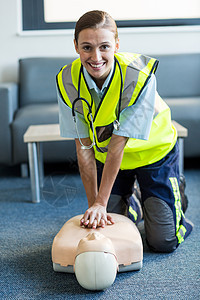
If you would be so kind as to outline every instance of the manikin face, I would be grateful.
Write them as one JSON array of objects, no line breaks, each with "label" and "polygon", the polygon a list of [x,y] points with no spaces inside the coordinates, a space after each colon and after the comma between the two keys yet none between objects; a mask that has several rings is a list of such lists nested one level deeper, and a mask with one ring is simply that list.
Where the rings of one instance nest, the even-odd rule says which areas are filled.
[{"label": "manikin face", "polygon": [[112,67],[114,59],[114,53],[118,52],[119,46],[119,40],[115,41],[114,33],[107,29],[103,28],[93,29],[89,28],[81,31],[78,38],[78,44],[74,41],[76,52],[79,54],[82,65],[83,65],[94,80],[99,88],[101,89],[102,86]]},{"label": "manikin face", "polygon": [[115,250],[113,245],[110,239],[105,236],[99,232],[92,232],[85,237],[80,240],[77,249],[77,254],[78,254],[90,251],[106,252],[115,255]]}]

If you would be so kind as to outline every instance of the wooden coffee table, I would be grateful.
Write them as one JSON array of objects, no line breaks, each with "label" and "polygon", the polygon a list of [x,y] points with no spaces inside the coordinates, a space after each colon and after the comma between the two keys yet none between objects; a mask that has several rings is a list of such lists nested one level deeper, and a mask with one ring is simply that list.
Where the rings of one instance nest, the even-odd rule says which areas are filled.
[{"label": "wooden coffee table", "polygon": [[64,138],[60,136],[59,124],[50,124],[46,125],[30,125],[24,135],[24,142],[28,144],[28,155],[29,165],[31,184],[32,202],[36,203],[40,203],[40,188],[43,187],[44,176],[43,163],[43,157],[42,144],[43,142],[62,141],[67,140],[65,141],[74,140],[71,138]]},{"label": "wooden coffee table", "polygon": [[[28,144],[28,153],[30,176],[31,182],[31,186],[32,202],[36,203],[40,203],[40,188],[43,187],[44,176],[43,163],[42,142],[62,141],[67,140],[65,141],[74,140],[71,138],[64,138],[60,136],[59,124],[50,124],[48,125],[33,125],[28,128],[24,135],[24,142]],[[177,130],[178,134],[178,138],[180,154],[180,162],[179,160],[180,168],[180,173],[183,173],[184,169],[184,139],[188,134],[188,130],[177,122],[173,121],[173,123]]]}]

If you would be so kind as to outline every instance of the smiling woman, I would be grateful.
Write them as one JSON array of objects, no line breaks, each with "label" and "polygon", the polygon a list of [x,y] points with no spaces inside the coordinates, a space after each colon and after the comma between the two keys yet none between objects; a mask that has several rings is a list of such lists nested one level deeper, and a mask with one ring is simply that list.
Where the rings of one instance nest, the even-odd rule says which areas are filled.
[{"label": "smiling woman", "polygon": [[[60,120],[60,130],[64,136],[71,135],[75,138],[77,156],[80,174],[87,195],[88,205],[80,224],[87,228],[105,227],[107,223],[115,224],[110,212],[125,214],[136,224],[141,220],[143,213],[146,235],[150,248],[155,251],[164,252],[174,251],[178,246],[192,231],[192,225],[186,221],[182,212],[182,204],[186,198],[184,194],[184,188],[179,190],[179,165],[177,138],[177,134],[172,122],[170,109],[157,93],[155,73],[158,63],[157,59],[136,53],[118,52],[119,42],[115,22],[107,12],[96,10],[84,13],[79,19],[76,26],[74,44],[79,57],[70,64],[63,67],[57,75],[57,83]],[[133,194],[135,178],[137,178],[141,193],[140,200]],[[81,106],[74,106],[78,101]],[[81,127],[82,136],[78,135]],[[74,133],[74,123],[76,128]]]},{"label": "smiling woman", "polygon": [[[82,64],[86,69],[97,85],[100,90],[110,71],[114,62],[114,54],[118,51],[119,47],[119,42],[117,28],[115,23],[111,17],[107,13],[100,11],[93,11],[85,14],[79,19],[76,25],[75,32],[75,38],[74,42],[76,51],[79,55]],[[89,18],[91,14],[93,17]]]},{"label": "smiling woman", "polygon": [[86,11],[96,9],[105,10],[109,13],[111,13],[116,22],[118,27],[128,27],[171,26],[200,25],[200,4],[199,0],[182,0],[172,1],[174,0],[162,1],[154,0],[150,1],[146,0],[142,1],[132,0],[123,0],[123,6],[116,6],[114,0],[107,1],[103,0],[99,3],[89,0],[82,1],[80,0],[75,0],[69,4],[67,0],[18,0],[21,6],[22,16],[22,31],[64,29],[74,29],[75,25],[75,20]]}]

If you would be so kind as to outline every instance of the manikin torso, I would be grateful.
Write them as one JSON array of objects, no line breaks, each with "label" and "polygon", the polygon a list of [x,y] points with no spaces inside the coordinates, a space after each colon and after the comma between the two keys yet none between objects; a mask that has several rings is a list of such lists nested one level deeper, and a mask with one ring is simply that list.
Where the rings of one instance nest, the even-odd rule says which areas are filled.
[{"label": "manikin torso", "polygon": [[[142,267],[143,253],[143,247],[140,234],[135,224],[131,220],[124,216],[117,214],[111,214],[116,224],[108,225],[103,228],[92,229],[79,226],[82,215],[76,216],[67,221],[58,233],[54,239],[52,247],[52,259],[54,266],[60,266],[60,271],[68,272],[75,262],[76,256],[83,252],[90,251],[94,251],[109,252],[115,255],[119,267],[119,271],[134,270],[140,269]],[[98,236],[96,241],[93,241],[93,244],[90,243],[91,238],[85,238],[89,235],[91,237],[96,235],[90,235],[95,232]],[[83,239],[85,240],[83,248],[81,249],[79,241]],[[109,245],[109,241],[111,241],[112,246]],[[59,269],[55,269],[55,271],[59,271]],[[134,265],[138,265],[135,268]]]}]

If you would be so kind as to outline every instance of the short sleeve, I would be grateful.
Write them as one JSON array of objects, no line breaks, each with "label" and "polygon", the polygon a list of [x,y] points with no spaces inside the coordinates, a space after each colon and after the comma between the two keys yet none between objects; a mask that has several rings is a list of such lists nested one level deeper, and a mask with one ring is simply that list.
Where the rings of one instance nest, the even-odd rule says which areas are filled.
[{"label": "short sleeve", "polygon": [[79,138],[84,138],[89,137],[89,133],[88,126],[84,118],[85,117],[78,113],[76,113],[76,123],[78,131],[77,135],[77,133],[74,120],[73,119],[72,112],[71,108],[64,103],[59,94],[59,92],[57,92],[57,96],[59,108],[59,119],[60,129],[60,133],[62,137],[73,138],[78,138],[79,133]]},{"label": "short sleeve", "polygon": [[148,140],[154,113],[155,100],[156,94],[156,79],[153,73],[147,84],[143,90],[136,103],[131,106],[125,108],[120,114],[119,123],[120,121],[120,127],[118,131],[114,129],[113,133],[116,135],[123,136],[130,138],[140,139],[144,140]]}]

